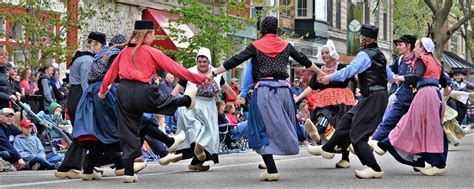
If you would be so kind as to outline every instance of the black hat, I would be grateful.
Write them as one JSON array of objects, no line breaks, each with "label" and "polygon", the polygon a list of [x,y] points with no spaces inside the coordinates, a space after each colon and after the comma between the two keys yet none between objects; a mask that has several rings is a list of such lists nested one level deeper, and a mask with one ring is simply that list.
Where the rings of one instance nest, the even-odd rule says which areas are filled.
[{"label": "black hat", "polygon": [[460,68],[452,68],[451,71],[450,75],[454,76],[455,75],[460,74],[465,75],[469,74],[467,72],[468,70]]},{"label": "black hat", "polygon": [[377,39],[378,33],[379,28],[373,25],[367,24],[363,24],[361,28],[360,32],[362,36],[374,39]]},{"label": "black hat", "polygon": [[88,37],[88,39],[96,40],[97,41],[104,45],[106,45],[106,38],[105,34],[98,32],[91,32]]},{"label": "black hat", "polygon": [[404,42],[412,44],[412,46],[414,45],[417,39],[417,37],[412,35],[403,35],[401,36],[400,37],[400,38],[393,41],[395,44],[399,42]]},{"label": "black hat", "polygon": [[153,21],[145,20],[137,20],[136,22],[135,20],[135,25],[134,29],[137,30],[149,29],[152,30],[154,29],[154,23]]}]

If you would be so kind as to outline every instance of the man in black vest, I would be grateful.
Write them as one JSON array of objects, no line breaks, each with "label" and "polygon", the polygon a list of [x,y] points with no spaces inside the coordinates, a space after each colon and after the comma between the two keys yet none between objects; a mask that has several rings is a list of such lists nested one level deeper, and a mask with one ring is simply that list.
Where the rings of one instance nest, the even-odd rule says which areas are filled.
[{"label": "man in black vest", "polygon": [[330,81],[343,81],[347,78],[353,77],[356,73],[358,76],[362,97],[357,104],[342,117],[332,138],[323,146],[310,146],[307,151],[314,155],[322,155],[323,158],[330,159],[334,158],[334,150],[336,145],[340,148],[345,149],[352,143],[356,154],[360,160],[362,164],[368,166],[364,170],[355,170],[355,175],[359,178],[383,178],[383,172],[377,163],[373,154],[367,142],[369,138],[382,120],[384,112],[388,103],[386,59],[378,46],[376,41],[378,33],[378,28],[372,25],[364,24],[361,28],[361,37],[360,35],[361,50],[350,64],[344,68],[330,75],[319,76],[320,83],[326,84]]}]

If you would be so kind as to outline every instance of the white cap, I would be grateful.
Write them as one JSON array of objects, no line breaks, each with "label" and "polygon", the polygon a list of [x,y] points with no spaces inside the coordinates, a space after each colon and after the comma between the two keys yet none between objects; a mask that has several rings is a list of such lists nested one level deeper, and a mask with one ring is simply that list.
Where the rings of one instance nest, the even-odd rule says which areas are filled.
[{"label": "white cap", "polygon": [[338,60],[339,58],[339,54],[338,54],[334,44],[332,40],[328,40],[327,43],[321,48],[327,48],[329,51],[330,56],[335,60]]},{"label": "white cap", "polygon": [[435,46],[432,40],[429,38],[424,37],[424,38],[421,39],[422,44],[426,51],[430,53],[434,53],[435,49]]},{"label": "white cap", "polygon": [[207,57],[210,64],[212,64],[211,57],[211,53],[210,49],[203,47],[199,49],[197,54],[196,59],[196,61],[198,56],[203,56]]}]

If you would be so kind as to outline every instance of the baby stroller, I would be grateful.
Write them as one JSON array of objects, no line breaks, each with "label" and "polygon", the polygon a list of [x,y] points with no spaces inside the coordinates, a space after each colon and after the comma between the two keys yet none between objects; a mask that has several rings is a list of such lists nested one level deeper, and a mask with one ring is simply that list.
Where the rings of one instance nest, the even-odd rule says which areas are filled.
[{"label": "baby stroller", "polygon": [[47,155],[47,159],[53,162],[57,162],[61,160],[63,156],[61,155],[65,153],[67,146],[71,145],[71,140],[69,136],[64,132],[62,128],[55,123],[47,120],[46,119],[42,119],[29,108],[27,104],[19,101],[15,101],[11,100],[11,103],[13,107],[21,112],[21,120],[25,117],[32,121],[35,124],[36,128],[35,127],[36,132],[35,132],[42,142],[43,146],[44,146],[46,155]]},{"label": "baby stroller", "polygon": [[228,123],[219,125],[219,134],[220,138],[219,147],[219,153],[233,153],[244,152],[248,150],[249,150],[248,144],[247,129],[247,121],[243,121],[245,122],[240,123],[236,126],[229,125]]}]

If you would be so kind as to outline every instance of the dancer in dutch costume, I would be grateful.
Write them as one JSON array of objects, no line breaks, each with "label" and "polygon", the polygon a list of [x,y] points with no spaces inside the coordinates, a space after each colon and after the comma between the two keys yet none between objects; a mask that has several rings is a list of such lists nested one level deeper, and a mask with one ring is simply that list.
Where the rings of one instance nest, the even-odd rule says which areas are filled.
[{"label": "dancer in dutch costume", "polygon": [[195,84],[188,83],[187,90],[184,97],[173,97],[160,90],[158,86],[149,84],[155,74],[157,69],[161,69],[169,72],[179,78],[187,80],[194,83],[203,83],[207,80],[203,75],[193,74],[158,50],[150,46],[154,38],[154,26],[153,21],[143,21],[135,21],[135,27],[129,43],[116,58],[104,78],[98,94],[99,98],[104,98],[109,91],[111,84],[115,81],[117,77],[120,77],[120,85],[116,88],[118,131],[121,147],[123,151],[123,165],[125,169],[124,182],[136,182],[138,179],[134,173],[133,166],[134,159],[141,155],[141,149],[140,126],[144,112],[172,115],[176,110],[180,106],[192,107],[195,95]]},{"label": "dancer in dutch costume", "polygon": [[[360,39],[362,51],[358,53],[354,60],[346,67],[332,74],[321,77],[320,82],[327,85],[330,81],[343,81],[351,77],[358,73],[362,97],[354,107],[344,114],[336,128],[337,128],[331,139],[324,146],[308,146],[308,152],[314,155],[320,155],[324,158],[329,159],[333,158],[336,145],[342,149],[347,149],[352,142],[355,152],[362,164],[368,166],[362,170],[356,170],[355,175],[359,178],[383,178],[383,172],[377,163],[371,149],[367,143],[370,136],[381,121],[388,102],[387,81],[386,58],[378,47],[376,40],[378,33],[378,28],[372,25],[364,24],[361,28],[361,34]],[[350,137],[350,141],[346,140]]]},{"label": "dancer in dutch costume", "polygon": [[[316,90],[314,104],[315,108],[311,113],[311,119],[308,119],[305,123],[305,127],[312,140],[319,144],[327,142],[331,137],[342,116],[351,108],[354,106],[356,101],[352,92],[348,87],[348,83],[353,78],[349,78],[341,82],[339,81],[332,81],[328,84],[324,85],[319,82],[316,74],[313,75],[309,83],[309,87],[305,89],[303,93],[298,96],[295,100],[297,102]],[[332,41],[328,40],[327,44],[321,49],[321,54],[322,58],[325,63],[320,69],[326,74],[331,74],[346,67],[346,65],[338,63],[339,56]],[[341,149],[342,159],[336,164],[336,168],[350,168],[349,153],[346,149]]]},{"label": "dancer in dutch costume", "polygon": [[296,155],[299,151],[299,146],[295,128],[298,127],[296,120],[296,108],[293,97],[290,92],[290,84],[285,80],[289,76],[287,72],[287,67],[289,63],[289,56],[299,63],[314,72],[321,73],[321,70],[310,61],[306,56],[299,52],[290,44],[286,41],[276,36],[278,25],[278,18],[269,16],[264,18],[261,24],[261,31],[262,37],[251,44],[239,54],[229,59],[215,71],[208,75],[208,78],[213,78],[220,74],[237,66],[252,57],[252,71],[253,81],[256,82],[254,91],[250,102],[248,122],[249,146],[254,149],[261,155],[268,170],[260,175],[260,180],[265,181],[272,181],[279,180],[279,175],[272,155]]}]

